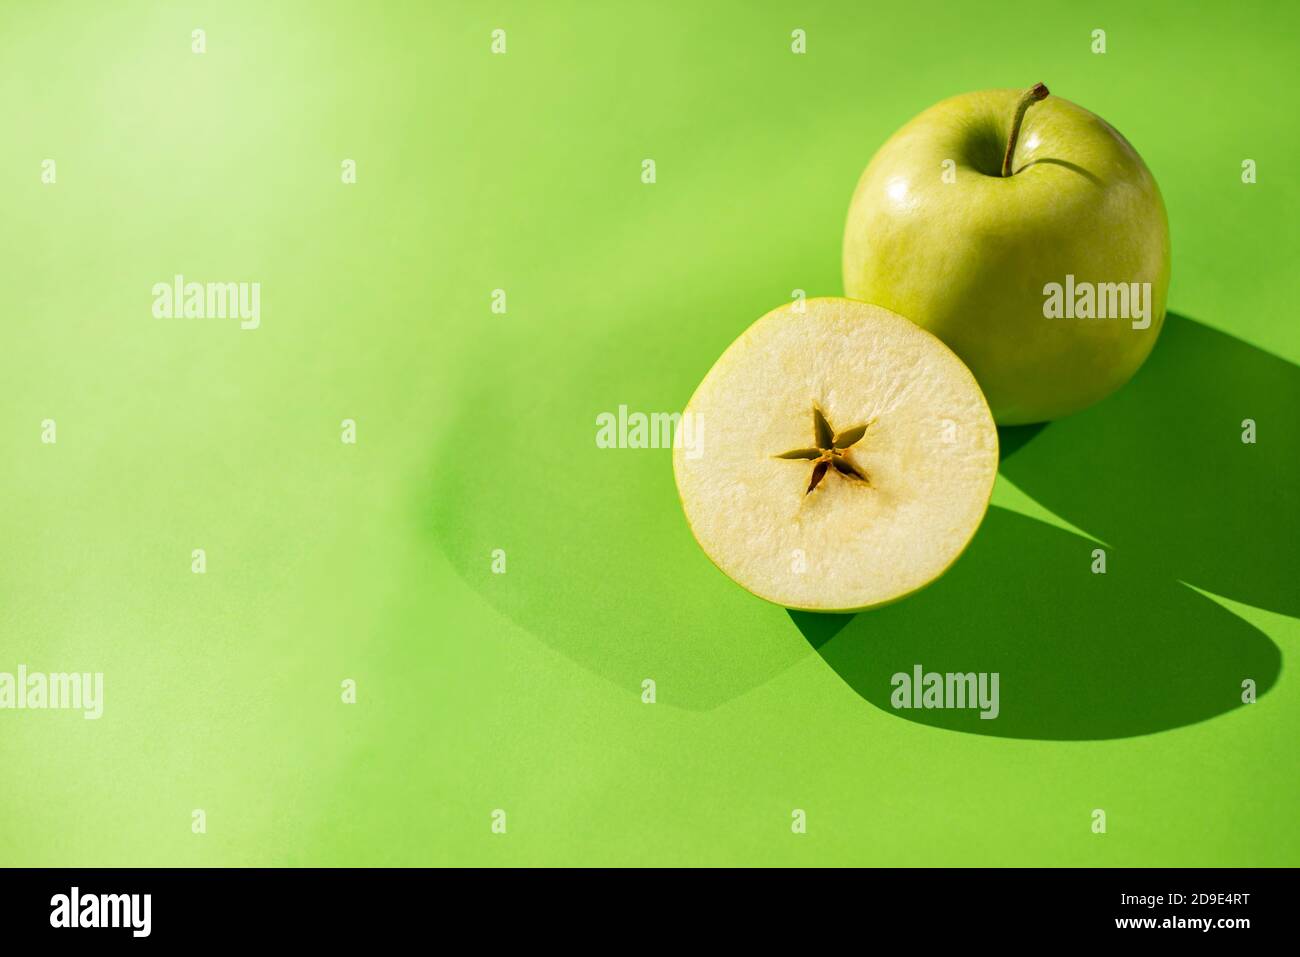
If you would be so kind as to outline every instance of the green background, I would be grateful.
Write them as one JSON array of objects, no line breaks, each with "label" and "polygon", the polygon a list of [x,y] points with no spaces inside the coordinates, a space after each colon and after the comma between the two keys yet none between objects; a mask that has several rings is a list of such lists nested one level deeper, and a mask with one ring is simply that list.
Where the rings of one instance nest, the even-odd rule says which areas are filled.
[{"label": "green background", "polygon": [[[105,714],[0,710],[0,863],[35,865],[797,864],[1290,865],[1300,863],[1293,799],[1300,687],[1284,662],[1300,641],[1297,571],[1297,219],[1294,9],[1266,3],[961,4],[759,3],[81,3],[0,6],[0,276],[6,308],[0,363],[0,671],[103,671]],[[913,114],[952,93],[1039,81],[1113,122],[1143,155],[1164,191],[1173,238],[1172,314],[1150,362],[1123,392],[1073,419],[1007,434],[993,509],[969,551],[945,579],[906,602],[851,619],[797,617],[749,596],[715,570],[693,542],[678,508],[668,451],[596,448],[599,412],[679,410],[713,361],[749,323],[793,294],[838,295],[841,228],[855,180],[876,147]],[[1002,716],[890,710],[887,675],[919,661],[928,669],[1001,672]],[[262,283],[262,327],[243,332],[233,320],[153,319],[151,286],[173,277]],[[1240,707],[1240,681],[1258,681],[1259,703]],[[1108,574],[1088,570],[1099,542],[1108,550]],[[193,548],[207,549],[207,574],[190,573]],[[507,30],[507,54],[490,53],[492,29]],[[57,420],[57,445],[39,441],[44,418]],[[357,444],[340,442],[342,419],[357,420]],[[1246,417],[1258,421],[1258,444],[1239,441]],[[1240,182],[1244,158],[1258,162],[1258,184]],[[641,703],[642,679],[657,681],[657,704]],[[791,833],[792,809],[807,811],[807,834]],[[489,310],[494,288],[507,290],[507,314]],[[495,808],[508,811],[508,833],[490,832]],[[1092,834],[1092,809],[1106,810],[1108,833]],[[790,52],[793,29],[807,31],[807,54]],[[343,679],[357,681],[357,704],[340,702]],[[191,53],[192,29],[206,30],[207,53]],[[207,812],[207,834],[190,832],[194,808]],[[357,184],[339,181],[346,158],[357,160]],[[657,183],[640,182],[644,158],[657,161]],[[57,161],[57,183],[40,183],[44,159]],[[495,548],[507,551],[507,574],[490,572]],[[1092,30],[1106,30],[1107,53],[1091,53]]]}]

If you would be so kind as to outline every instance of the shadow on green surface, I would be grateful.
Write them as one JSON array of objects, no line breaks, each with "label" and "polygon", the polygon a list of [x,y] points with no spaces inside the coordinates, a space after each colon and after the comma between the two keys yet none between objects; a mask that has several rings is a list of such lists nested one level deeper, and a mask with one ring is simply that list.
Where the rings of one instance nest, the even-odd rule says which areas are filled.
[{"label": "shadow on green surface", "polygon": [[[1215,594],[1291,616],[1300,616],[1300,589],[1296,582],[1296,544],[1300,539],[1300,367],[1182,316],[1169,314],[1151,357],[1128,386],[1091,409],[1048,425],[1003,430],[1002,473],[1034,499],[1076,527],[1110,544],[1125,564],[1201,587]],[[1256,443],[1243,443],[1244,419],[1255,422]]]},{"label": "shadow on green surface", "polygon": [[1013,426],[1003,426],[998,428],[999,438],[999,450],[1001,463],[1005,463],[1008,458],[1038,435],[1047,426],[1047,422],[1027,425]]},{"label": "shadow on green surface", "polygon": [[[1300,368],[1183,316],[1170,313],[1155,352],[1129,385],[1092,409],[1055,423],[1000,429],[1003,474],[1043,506],[1107,544],[1107,574],[1089,571],[1094,542],[994,507],[968,552],[942,581],[900,605],[824,623],[790,613],[808,641],[856,692],[877,706],[922,723],[987,735],[1053,739],[1112,738],[1167,730],[1211,717],[1241,705],[1242,681],[1252,679],[1260,695],[1274,685],[1281,668],[1281,652],[1262,632],[1182,583],[1292,616],[1300,614],[1300,591],[1294,581],[1294,549],[1300,537],[1300,485],[1294,478],[1300,458]],[[1001,715],[982,721],[974,711],[893,709],[891,676],[919,664],[928,672],[1000,672]],[[1256,442],[1242,442],[1247,419],[1254,423]]]},{"label": "shadow on green surface", "polygon": [[789,615],[809,643],[815,650],[819,650],[855,619],[856,614],[824,613],[816,613],[787,609]]},{"label": "shadow on green surface", "polygon": [[[990,736],[1066,740],[1118,738],[1173,729],[1241,707],[1242,682],[1250,678],[1261,695],[1274,685],[1281,668],[1281,652],[1261,631],[1184,585],[1112,552],[1105,575],[1091,572],[1093,541],[997,507],[991,509],[969,550],[943,579],[906,601],[855,616],[789,615],[808,641],[851,688],[878,708],[922,724]],[[999,673],[1000,714],[994,719],[981,719],[977,709],[896,709],[891,706],[892,675],[911,672],[918,663],[926,672]]]},{"label": "shadow on green surface", "polygon": [[[600,399],[575,386],[550,402],[505,401],[498,395],[464,403],[463,414],[450,424],[425,494],[416,501],[429,535],[463,578],[491,607],[564,657],[616,684],[638,702],[644,678],[656,680],[659,701],[692,711],[708,711],[756,688],[810,654],[808,647],[789,639],[782,609],[757,599],[723,577],[696,544],[681,513],[668,450],[598,448],[592,439]],[[479,459],[458,451],[481,444],[483,435],[510,436],[510,468],[485,467]],[[641,400],[631,391],[634,408],[672,408],[664,399]],[[492,564],[497,548],[504,554],[503,574],[494,574]]]},{"label": "shadow on green surface", "polygon": [[[1095,577],[1088,570],[1093,542],[995,508],[969,551],[942,581],[904,602],[863,616],[792,615],[807,640],[867,699],[888,708],[889,675],[921,662],[928,670],[1002,670],[1006,702],[999,720],[983,721],[951,712],[898,712],[919,720],[985,734],[1051,738],[1115,737],[1171,728],[1218,714],[1239,703],[1241,679],[1253,677],[1261,693],[1275,682],[1281,657],[1267,637],[1178,581],[1283,612],[1298,608],[1291,578],[1297,527],[1295,468],[1300,384],[1293,366],[1180,316],[1170,315],[1154,355],[1130,385],[1092,410],[1054,424],[1002,430],[1003,473],[1047,508],[1108,545],[1109,574]],[[570,659],[637,695],[643,678],[654,677],[676,707],[712,709],[770,680],[809,652],[772,621],[782,613],[731,584],[704,557],[681,518],[667,450],[601,450],[592,442],[594,416],[617,394],[641,409],[672,408],[660,367],[631,352],[621,365],[582,366],[572,382],[539,403],[526,387],[465,402],[442,436],[427,489],[416,502],[429,533],[469,585],[503,615]],[[459,454],[486,435],[510,435],[511,469],[485,468],[476,457]],[[1259,443],[1241,444],[1240,419],[1257,420]],[[508,574],[491,571],[497,548],[508,554]]]}]

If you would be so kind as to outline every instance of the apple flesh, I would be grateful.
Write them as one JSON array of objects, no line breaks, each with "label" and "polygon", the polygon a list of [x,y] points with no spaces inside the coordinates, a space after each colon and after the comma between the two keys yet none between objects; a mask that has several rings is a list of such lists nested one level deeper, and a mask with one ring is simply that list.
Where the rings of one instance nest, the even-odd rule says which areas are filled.
[{"label": "apple flesh", "polygon": [[[899,599],[939,577],[968,545],[987,508],[998,464],[998,437],[991,414],[972,374],[945,345],[910,321],[872,304],[828,297],[780,307],[757,321],[726,350],[704,379],[687,405],[681,430],[699,437],[698,444],[674,443],[674,471],[684,513],[701,548],[722,571],[753,594],[789,608],[819,612],[860,610]],[[826,421],[826,433],[818,436],[818,416]]]},{"label": "apple flesh", "polygon": [[[1023,115],[1010,175],[1002,176],[1003,161],[1023,90],[992,90],[958,96],[933,106],[905,125],[877,152],[860,179],[849,210],[843,246],[843,272],[846,295],[876,303],[908,317],[946,342],[975,373],[999,425],[1046,421],[1081,410],[1107,396],[1130,379],[1151,351],[1163,322],[1170,271],[1170,246],[1166,213],[1157,184],[1137,152],[1113,127],[1087,110],[1054,95],[1033,104]],[[1076,287],[1135,283],[1150,295],[1146,326],[1130,302],[1130,318],[1046,318],[1044,312],[1049,284],[1065,285],[1069,276]]]}]

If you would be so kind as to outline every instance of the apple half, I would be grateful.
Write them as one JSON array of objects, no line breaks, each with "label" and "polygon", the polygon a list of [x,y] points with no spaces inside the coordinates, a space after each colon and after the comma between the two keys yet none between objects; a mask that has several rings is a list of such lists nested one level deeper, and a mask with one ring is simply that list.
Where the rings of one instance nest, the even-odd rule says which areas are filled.
[{"label": "apple half", "polygon": [[987,509],[998,465],[998,436],[988,405],[971,372],[947,346],[909,320],[874,305],[839,297],[786,304],[758,320],[725,351],[700,384],[685,410],[673,454],[675,476],[685,515],[699,545],[719,569],[754,595],[793,609],[821,612],[861,610],[903,598],[941,576],[968,545]]}]

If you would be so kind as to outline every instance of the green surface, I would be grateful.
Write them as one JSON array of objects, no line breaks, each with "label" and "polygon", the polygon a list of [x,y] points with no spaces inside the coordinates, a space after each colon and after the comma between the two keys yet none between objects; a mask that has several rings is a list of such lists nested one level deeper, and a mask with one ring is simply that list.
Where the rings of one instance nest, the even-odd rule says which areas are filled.
[{"label": "green surface", "polygon": [[[762,4],[84,3],[0,7],[0,278],[6,303],[0,411],[0,670],[103,671],[105,714],[0,710],[0,863],[40,865],[471,864],[1299,864],[1293,795],[1300,688],[1286,662],[1300,639],[1296,563],[1300,396],[1295,155],[1296,11],[1273,4],[936,5]],[[1122,393],[1072,420],[1003,436],[1005,460],[987,523],[950,575],[909,601],[852,619],[795,617],[749,596],[718,573],[692,541],[677,503],[668,451],[596,448],[597,413],[679,410],[716,357],[752,321],[793,294],[838,295],[842,223],[856,179],[875,148],[909,117],[951,93],[1039,81],[1111,121],[1141,152],[1165,195],[1173,243],[1172,315],[1149,363]],[[891,710],[886,674],[919,662],[928,669],[1001,672],[1001,716]],[[245,332],[232,320],[154,319],[151,286],[178,273],[200,281],[260,281],[262,326]],[[1244,677],[1259,682],[1259,703],[1237,707]],[[1108,574],[1089,572],[1097,541],[1108,549]],[[1258,444],[1240,443],[1241,419],[1258,420]],[[507,54],[490,53],[492,29],[507,29]],[[792,29],[807,30],[807,54],[790,53]],[[357,420],[357,444],[340,442],[342,419]],[[489,310],[494,288],[507,289],[508,313]],[[339,701],[343,679],[357,680],[357,704]],[[207,549],[207,574],[190,572],[194,548]],[[339,182],[345,158],[357,160],[357,184]],[[1258,162],[1258,183],[1240,182],[1244,158]],[[657,681],[657,704],[641,703],[642,679]],[[207,30],[207,53],[191,53],[192,29]],[[1108,833],[1092,834],[1092,809],[1106,810]],[[807,811],[807,834],[790,832],[794,808]],[[1089,51],[1095,28],[1106,29],[1108,53]],[[495,808],[508,811],[508,833],[490,831]],[[57,444],[40,442],[45,418],[57,420]],[[657,161],[657,183],[640,182],[644,158]],[[193,809],[207,812],[207,834],[191,833]],[[57,161],[57,183],[40,182],[44,159]]]}]

